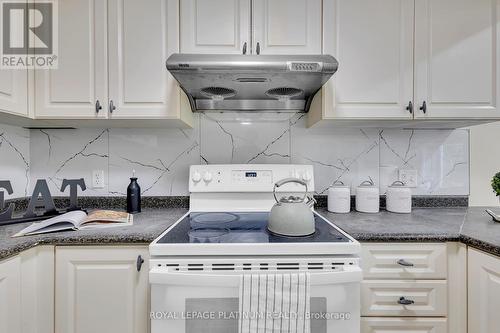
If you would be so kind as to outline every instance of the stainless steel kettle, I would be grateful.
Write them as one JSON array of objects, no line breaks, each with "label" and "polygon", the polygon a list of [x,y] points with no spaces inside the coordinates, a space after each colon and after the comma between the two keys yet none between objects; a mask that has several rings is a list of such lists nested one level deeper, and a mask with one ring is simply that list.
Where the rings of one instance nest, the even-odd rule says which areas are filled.
[{"label": "stainless steel kettle", "polygon": [[[287,178],[276,182],[273,189],[273,193],[276,203],[272,208],[269,217],[268,226],[268,230],[275,234],[287,236],[305,236],[313,234],[315,231],[315,222],[313,212],[311,208],[315,201],[314,198],[308,196],[308,192],[307,183],[299,179],[293,178]],[[276,196],[276,189],[288,183],[297,183],[303,185],[305,188],[304,196],[302,197],[293,196],[283,197],[278,200]]]}]

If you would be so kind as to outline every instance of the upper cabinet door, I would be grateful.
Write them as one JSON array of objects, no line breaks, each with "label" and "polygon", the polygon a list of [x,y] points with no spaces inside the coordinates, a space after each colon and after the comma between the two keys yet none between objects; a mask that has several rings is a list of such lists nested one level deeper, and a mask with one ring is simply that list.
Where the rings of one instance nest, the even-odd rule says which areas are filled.
[{"label": "upper cabinet door", "polygon": [[180,93],[174,80],[165,67],[166,60],[171,53],[178,52],[178,0],[150,0],[146,1],[126,0],[109,0],[109,7],[109,101],[116,109],[112,110],[109,103],[109,118],[164,118],[175,117],[179,111],[178,102]]},{"label": "upper cabinet door", "polygon": [[252,16],[253,24],[253,53],[257,54],[260,48],[260,54],[322,54],[322,0],[254,0]]},{"label": "upper cabinet door", "polygon": [[323,90],[323,118],[380,118],[411,119],[412,115],[406,108],[413,97],[413,40],[414,0],[325,0],[323,6],[324,53],[333,55],[339,62],[339,68]]},{"label": "upper cabinet door", "polygon": [[17,70],[10,70],[0,69],[0,112],[5,112],[19,115],[28,116],[28,107],[27,90],[28,86],[27,81],[28,71],[19,69]]},{"label": "upper cabinet door", "polygon": [[210,53],[233,54],[242,54],[246,43],[247,54],[249,54],[251,45],[250,34],[250,0],[182,0],[180,3],[180,52],[185,53]]},{"label": "upper cabinet door", "polygon": [[[35,118],[83,119],[106,118],[107,114],[107,28],[107,1],[99,0],[65,0],[58,2],[59,20],[58,41],[59,45],[58,68],[51,70],[35,70]],[[95,105],[98,99],[103,108],[97,113]]]},{"label": "upper cabinet door", "polygon": [[417,109],[415,115],[420,118],[432,117],[439,118],[500,118],[500,110],[498,106],[500,95],[500,0],[420,0],[416,2],[415,33],[415,102],[420,106],[426,101],[426,113]]}]

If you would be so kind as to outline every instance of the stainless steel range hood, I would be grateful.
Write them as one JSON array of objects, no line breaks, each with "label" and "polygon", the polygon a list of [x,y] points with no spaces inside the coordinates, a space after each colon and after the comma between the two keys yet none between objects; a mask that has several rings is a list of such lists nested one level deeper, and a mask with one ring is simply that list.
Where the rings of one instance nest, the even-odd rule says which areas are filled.
[{"label": "stainless steel range hood", "polygon": [[315,94],[330,77],[334,74],[338,67],[338,63],[335,58],[329,55],[228,55],[206,54],[173,54],[167,60],[167,68],[177,80],[188,97],[193,111],[222,111],[226,110],[237,111],[298,111],[307,112]]}]

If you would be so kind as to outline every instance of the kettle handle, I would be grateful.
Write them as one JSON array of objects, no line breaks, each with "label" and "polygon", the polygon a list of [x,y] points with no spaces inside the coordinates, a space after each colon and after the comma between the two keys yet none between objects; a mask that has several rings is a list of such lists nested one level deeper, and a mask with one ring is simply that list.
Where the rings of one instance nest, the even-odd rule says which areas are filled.
[{"label": "kettle handle", "polygon": [[273,193],[274,197],[276,202],[279,203],[279,201],[276,196],[276,188],[280,187],[285,184],[288,183],[297,183],[302,185],[305,186],[305,191],[304,196],[302,199],[305,203],[305,200],[307,196],[308,191],[308,187],[306,182],[301,180],[297,178],[286,178],[279,181],[274,184]]}]

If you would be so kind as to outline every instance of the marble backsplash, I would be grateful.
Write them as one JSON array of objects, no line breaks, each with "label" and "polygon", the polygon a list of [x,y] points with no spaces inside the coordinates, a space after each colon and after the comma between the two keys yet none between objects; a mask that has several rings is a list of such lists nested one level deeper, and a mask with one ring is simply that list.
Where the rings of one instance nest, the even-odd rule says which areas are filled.
[{"label": "marble backsplash", "polygon": [[22,128],[0,124],[0,180],[10,180],[13,190],[11,195],[6,195],[6,197],[16,198],[28,195],[30,188],[30,131]]},{"label": "marble backsplash", "polygon": [[[393,129],[307,128],[304,114],[276,113],[211,113],[195,115],[195,127],[191,129],[69,129],[26,130],[17,128],[0,129],[0,153],[2,178],[15,180],[16,196],[24,195],[28,176],[32,185],[37,178],[48,178],[52,193],[57,196],[63,178],[85,178],[88,188],[85,195],[124,195],[131,175],[135,169],[144,196],[187,195],[188,167],[193,164],[240,163],[284,163],[313,164],[315,168],[316,193],[323,194],[336,179],[355,187],[362,181],[370,178],[383,189],[385,183],[396,179],[398,167],[418,170],[418,187],[412,190],[415,195],[469,195],[469,130],[413,130]],[[91,189],[91,170],[105,170],[105,187],[101,189]]]}]

